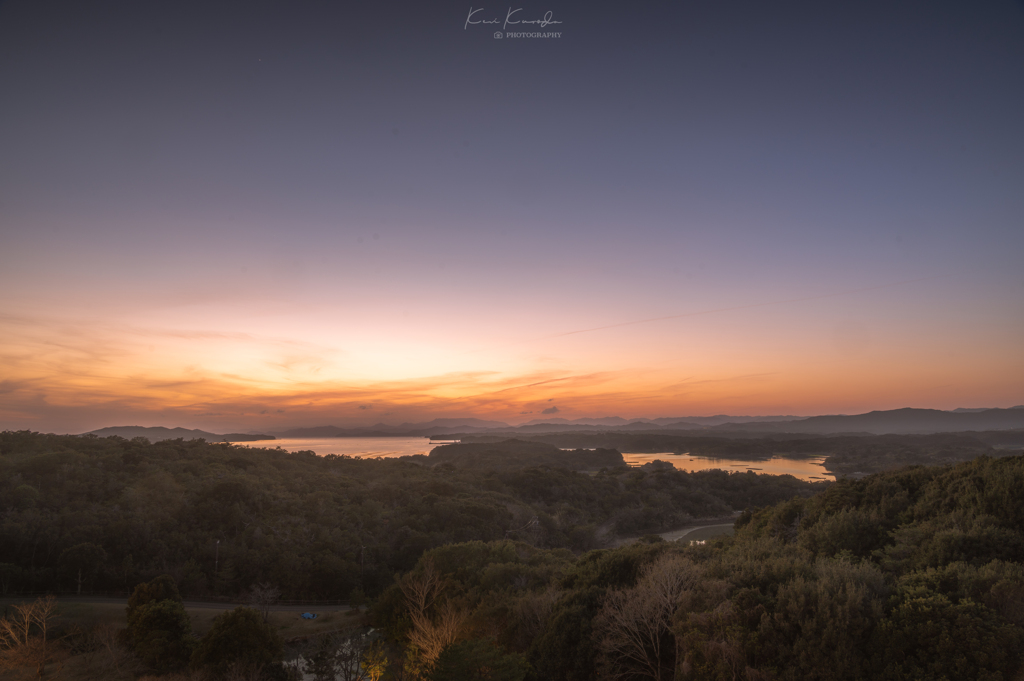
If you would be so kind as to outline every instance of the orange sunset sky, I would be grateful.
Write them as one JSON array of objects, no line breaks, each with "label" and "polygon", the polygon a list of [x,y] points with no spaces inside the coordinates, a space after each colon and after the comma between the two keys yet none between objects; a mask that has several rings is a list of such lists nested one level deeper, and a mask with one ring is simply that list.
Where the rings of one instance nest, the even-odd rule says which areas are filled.
[{"label": "orange sunset sky", "polygon": [[330,3],[258,8],[237,16],[185,5],[52,15],[30,1],[0,4],[0,354],[0,428],[76,433],[111,425],[178,426],[221,432],[274,432],[297,426],[397,424],[465,415],[516,423],[543,418],[856,413],[902,407],[1008,407],[1024,403],[1024,35],[1024,10],[1019,3],[846,8],[785,5],[737,14],[711,3],[640,7],[626,14],[597,3],[564,6],[560,39],[499,41],[464,25],[465,6],[421,3],[385,17],[375,3],[354,10]]}]

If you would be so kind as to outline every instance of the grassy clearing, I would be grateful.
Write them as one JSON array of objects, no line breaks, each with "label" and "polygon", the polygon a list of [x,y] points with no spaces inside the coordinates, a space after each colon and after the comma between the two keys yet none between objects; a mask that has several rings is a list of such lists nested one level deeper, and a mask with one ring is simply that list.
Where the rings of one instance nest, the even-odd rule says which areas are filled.
[{"label": "grassy clearing", "polygon": [[[121,627],[125,626],[126,614],[126,605],[115,603],[86,603],[65,601],[58,604],[54,626],[57,630],[64,630],[76,626],[86,630],[105,624]],[[33,601],[37,599],[9,599],[0,599],[0,608],[3,616],[14,615],[13,605]]]},{"label": "grassy clearing", "polygon": [[[319,614],[316,620],[303,620],[299,611],[279,611],[270,613],[269,622],[285,640],[326,632],[356,628],[365,625],[365,611],[343,610],[334,608],[322,609],[311,607],[309,611]],[[59,603],[55,625],[59,631],[75,627],[89,631],[99,625],[109,625],[120,628],[126,625],[126,605],[118,603],[96,603],[65,601]],[[235,605],[211,605],[200,607],[185,607],[186,611],[190,616],[195,634],[200,637],[209,631],[215,618],[223,612],[234,609]],[[4,614],[13,614],[12,605],[24,602],[24,599],[2,599],[0,603],[0,610]]]}]

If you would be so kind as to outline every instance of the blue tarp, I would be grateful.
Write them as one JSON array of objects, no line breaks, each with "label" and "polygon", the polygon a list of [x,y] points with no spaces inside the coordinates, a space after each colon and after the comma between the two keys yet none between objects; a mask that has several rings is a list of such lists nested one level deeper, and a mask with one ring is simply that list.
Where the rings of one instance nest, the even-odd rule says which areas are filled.
[{"label": "blue tarp", "polygon": [[302,613],[301,616],[304,619],[316,619],[317,615],[318,614],[312,613]]}]

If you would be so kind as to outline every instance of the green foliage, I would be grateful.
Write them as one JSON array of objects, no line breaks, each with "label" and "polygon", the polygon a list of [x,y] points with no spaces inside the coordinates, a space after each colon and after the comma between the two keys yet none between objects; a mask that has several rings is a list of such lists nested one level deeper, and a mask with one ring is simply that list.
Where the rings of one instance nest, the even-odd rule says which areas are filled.
[{"label": "green foliage", "polygon": [[491,641],[482,639],[468,639],[452,644],[443,651],[435,664],[428,677],[430,681],[522,681],[530,669],[524,657],[517,654],[507,653]]},{"label": "green foliage", "polygon": [[690,652],[683,666],[693,678],[730,678],[747,667],[774,678],[1005,679],[1020,667],[1024,614],[1024,568],[1020,565],[1022,534],[1018,523],[1019,503],[1009,498],[1015,486],[1019,498],[1024,458],[979,459],[950,469],[910,469],[837,484],[816,498],[785,503],[757,512],[739,522],[736,541],[712,558],[723,581],[720,596],[702,595],[699,607],[690,607],[677,632]]},{"label": "green foliage", "polygon": [[898,579],[898,589],[907,597],[921,596],[933,593],[944,595],[954,603],[967,599],[982,603],[1016,625],[1024,625],[1024,565],[996,560],[981,566],[977,566],[958,561],[938,568],[931,568],[907,573]]},{"label": "green foliage", "polygon": [[[652,540],[556,560],[544,559],[541,549],[525,556],[520,543],[478,542],[441,547],[426,554],[445,576],[445,597],[470,611],[470,627],[451,650],[471,639],[488,638],[505,651],[523,655],[531,665],[530,679],[598,679],[621,673],[684,679],[750,679],[854,681],[860,679],[1013,679],[1024,661],[1024,571],[1018,547],[1024,536],[1005,480],[1015,481],[1024,470],[1024,457],[977,460],[948,469],[910,469],[839,483],[812,499],[796,498],[740,516],[735,537],[694,547]],[[678,560],[702,577],[688,582],[667,604],[659,600],[647,566]],[[630,627],[645,622],[644,602],[672,608],[669,631],[649,629],[642,646],[629,648]],[[388,615],[389,633],[401,642],[404,603],[397,591],[386,592],[374,613]],[[658,480],[632,471],[619,482],[657,488]],[[516,479],[529,480],[534,474],[523,470]]]},{"label": "green foliage", "polygon": [[910,598],[900,603],[878,627],[877,636],[879,655],[877,678],[897,680],[926,679],[974,679],[982,681],[998,681],[1006,678],[1020,666],[1024,631],[1007,623],[986,607],[969,599],[954,603],[940,593]]},{"label": "green foliage", "polygon": [[584,681],[597,678],[596,661],[596,651],[593,635],[593,621],[601,606],[604,592],[595,586],[583,589],[577,588],[565,594],[553,607],[550,613],[545,619],[544,625],[528,651],[527,657],[538,673],[539,678],[555,678],[567,681]]},{"label": "green foliage", "polygon": [[860,679],[870,677],[869,645],[877,620],[883,616],[885,597],[889,591],[882,574],[874,565],[827,559],[815,563],[813,576],[809,579],[798,577],[779,586],[774,603],[767,604],[774,611],[770,621],[759,622],[757,632],[762,646],[773,650],[772,665],[779,670],[779,678],[800,679],[821,678],[844,679]]},{"label": "green foliage", "polygon": [[800,544],[815,554],[829,557],[845,552],[862,557],[870,556],[872,551],[887,541],[888,537],[887,523],[879,512],[846,507],[835,513],[822,518],[800,534]]},{"label": "green foliage", "polygon": [[241,606],[215,618],[212,628],[199,642],[191,658],[192,668],[208,670],[217,676],[223,676],[234,666],[256,667],[267,666],[279,661],[283,653],[283,642],[278,634],[268,624],[264,623],[259,612],[251,608]]},{"label": "green foliage", "polygon": [[387,648],[384,642],[380,640],[375,640],[363,652],[360,662],[363,670],[364,670],[369,681],[378,681],[388,670],[390,661],[387,652]]},{"label": "green foliage", "polygon": [[133,650],[143,663],[155,671],[162,673],[178,670],[187,665],[195,647],[195,640],[191,632],[191,622],[181,602],[169,599],[138,604],[129,614],[127,624],[127,637]]},{"label": "green foliage", "polygon": [[170,575],[160,575],[149,582],[143,583],[136,586],[128,600],[127,611],[129,619],[137,608],[150,603],[168,600],[181,603],[182,599],[174,580]]},{"label": "green foliage", "polygon": [[19,485],[12,491],[11,498],[15,507],[20,510],[26,510],[34,508],[38,502],[39,496],[39,492],[33,487],[29,485]]}]

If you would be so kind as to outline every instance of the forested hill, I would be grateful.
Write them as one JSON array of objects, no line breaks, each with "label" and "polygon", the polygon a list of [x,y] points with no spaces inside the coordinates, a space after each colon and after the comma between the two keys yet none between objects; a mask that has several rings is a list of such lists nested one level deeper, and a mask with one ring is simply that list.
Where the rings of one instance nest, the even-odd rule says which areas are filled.
[{"label": "forested hill", "polygon": [[[445,622],[456,622],[439,653],[409,647],[413,659],[449,679],[492,640],[499,646],[490,658],[525,665],[527,678],[587,681],[594,679],[797,680],[1021,679],[1024,633],[1024,456],[995,459],[984,457],[953,467],[918,467],[835,484],[813,498],[793,500],[740,516],[735,537],[692,546],[650,541],[575,557],[508,542],[458,544],[431,550],[377,602],[376,617],[396,641],[406,644],[424,640],[425,626],[436,634]],[[428,609],[412,596],[426,593],[434,599]]]},{"label": "forested hill", "polygon": [[108,437],[115,436],[130,439],[141,437],[153,442],[172,439],[204,439],[211,442],[239,442],[277,439],[273,436],[264,434],[247,434],[239,433],[217,434],[204,431],[179,428],[128,426],[118,426],[99,429],[86,434],[101,437]]},{"label": "forested hill", "polygon": [[5,592],[78,589],[80,570],[83,590],[126,589],[166,572],[174,577],[185,596],[236,595],[258,582],[271,582],[288,598],[341,599],[357,588],[372,596],[391,583],[394,573],[410,569],[425,550],[454,542],[513,538],[541,548],[583,551],[602,546],[617,535],[633,536],[679,528],[693,518],[718,516],[753,505],[764,505],[823,489],[825,484],[773,476],[612,467],[591,475],[553,466],[536,467],[533,459],[515,463],[514,454],[504,457],[501,469],[463,467],[459,461],[434,464],[428,456],[399,459],[357,459],[181,440],[156,442],[134,439],[44,435],[26,432],[0,432],[0,588]]},{"label": "forested hill", "polygon": [[429,453],[429,461],[434,464],[448,463],[461,468],[485,469],[494,470],[535,466],[552,466],[578,470],[598,470],[608,467],[624,466],[625,462],[621,453],[614,449],[606,448],[563,450],[550,444],[511,439],[495,442],[451,444],[436,447]]},{"label": "forested hill", "polygon": [[726,424],[716,429],[754,430],[764,432],[815,433],[854,433],[891,434],[932,433],[1001,430],[1024,428],[1024,407],[1015,407],[1007,409],[991,409],[953,412],[930,409],[907,408],[883,411],[875,411],[864,414],[817,416],[799,420],[768,423]]},{"label": "forested hill", "polygon": [[[375,598],[372,616],[391,644],[389,668],[436,681],[471,679],[485,668],[493,680],[687,679],[721,681],[1020,679],[1024,646],[1024,456],[982,457],[955,466],[913,467],[829,485],[756,474],[684,473],[665,467],[610,467],[588,474],[548,465],[515,467],[503,453],[503,469],[474,468],[481,460],[431,463],[430,457],[364,460],[179,440],[161,442],[3,432],[0,438],[0,585],[6,595],[27,591],[125,588],[167,572],[186,596],[237,595],[257,582],[269,582],[289,598]],[[605,531],[639,535],[744,506],[733,538],[669,544],[652,535],[624,548],[601,548]]]}]

